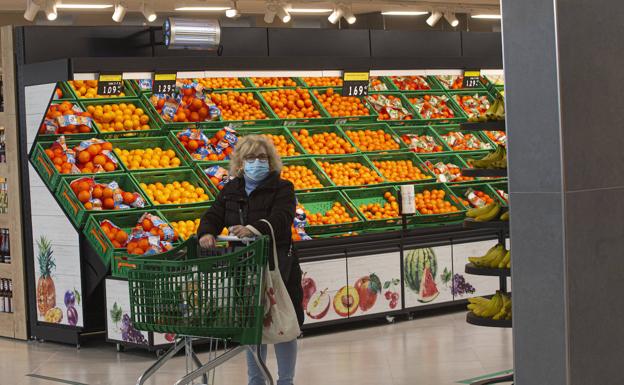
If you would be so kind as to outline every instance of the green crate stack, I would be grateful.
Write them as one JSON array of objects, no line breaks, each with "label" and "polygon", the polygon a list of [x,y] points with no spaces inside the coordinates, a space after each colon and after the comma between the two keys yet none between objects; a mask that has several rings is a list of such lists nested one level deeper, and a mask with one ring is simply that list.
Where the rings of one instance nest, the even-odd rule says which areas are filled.
[{"label": "green crate stack", "polygon": [[[69,177],[61,177],[55,195],[59,203],[75,228],[79,230],[84,224],[89,214],[95,213],[96,210],[87,210],[78,198],[70,186],[72,181],[85,177],[83,176],[73,176]],[[98,184],[108,184],[115,181],[124,192],[138,193],[144,201],[145,207],[150,207],[151,203],[143,192],[135,182],[129,175],[122,173],[108,173],[107,175],[101,174],[95,174],[94,181]],[[102,210],[98,210],[97,213],[108,214],[118,213],[123,210]],[[140,208],[130,208],[122,211],[136,211]]]},{"label": "green crate stack", "polygon": [[[113,149],[119,158],[121,157],[117,154],[117,150],[127,150],[129,151],[139,149],[146,149],[161,148],[163,151],[170,150],[174,151],[176,157],[180,160],[180,164],[175,167],[163,168],[159,166],[157,170],[166,170],[189,167],[184,155],[180,152],[179,148],[172,143],[167,137],[163,136],[157,137],[146,137],[139,140],[132,138],[114,139],[110,141],[113,145]],[[154,171],[154,168],[144,169],[130,169],[129,165],[124,163],[124,166],[128,171],[139,172],[150,170]]]},{"label": "green crate stack", "polygon": [[319,167],[331,182],[335,186],[341,189],[345,188],[360,187],[367,187],[383,184],[384,182],[366,185],[348,185],[348,186],[336,184],[330,177],[328,173],[324,170],[322,166],[322,162],[326,162],[331,164],[342,163],[347,163],[352,162],[361,164],[370,169],[374,173],[381,177],[382,181],[384,180],[380,173],[372,163],[365,155],[361,154],[354,155],[344,155],[323,157],[323,158],[317,160]]},{"label": "green crate stack", "polygon": [[137,225],[139,220],[146,212],[155,215],[164,220],[166,220],[159,211],[151,209],[140,210],[118,210],[112,213],[102,212],[96,212],[88,216],[84,226],[83,233],[93,248],[106,266],[112,263],[114,253],[127,254],[125,247],[119,248],[115,248],[112,242],[107,236],[101,228],[100,223],[104,220],[108,220],[116,226],[123,230],[129,235],[132,233],[132,229]]},{"label": "green crate stack", "polygon": [[[445,141],[435,132],[435,130],[428,126],[415,126],[409,127],[396,127],[392,128],[395,134],[399,137],[402,144],[409,150],[419,154],[433,154],[452,151],[447,145]],[[409,135],[413,135],[424,136],[430,137],[438,147],[440,151],[428,152],[426,153],[424,149],[412,148],[411,143],[409,144],[406,143],[404,137]]]},{"label": "green crate stack", "polygon": [[[89,125],[91,128],[91,132],[87,133],[67,134],[38,134],[36,140],[39,141],[53,141],[57,139],[62,135],[65,135],[65,138],[69,140],[83,140],[98,136],[99,136],[100,132],[97,128],[96,123],[92,121]],[[49,110],[50,106],[60,104],[64,102],[71,102],[73,107],[74,108],[84,112],[84,108],[77,102],[75,100],[67,99],[57,99],[51,101],[46,111]],[[46,119],[44,114],[40,127],[43,125]]]},{"label": "green crate stack", "polygon": [[459,77],[463,77],[463,75],[436,75],[429,77],[432,79],[437,83],[440,88],[446,91],[486,91],[486,87],[483,82],[483,77],[479,87],[469,89],[463,88],[454,89],[452,88],[447,87],[444,81],[442,81],[442,77],[447,76],[452,76],[453,81],[455,78]]},{"label": "green crate stack", "polygon": [[316,118],[309,118],[305,117],[299,118],[282,118],[278,116],[271,106],[267,98],[269,97],[268,93],[277,89],[270,90],[258,91],[259,94],[268,107],[270,108],[272,113],[276,116],[279,121],[279,123],[285,126],[300,125],[313,125],[330,124],[334,121],[325,110],[317,99],[313,95],[312,90],[307,90],[310,95],[310,99],[315,110],[316,110],[320,113],[320,117]]},{"label": "green crate stack", "polygon": [[376,219],[368,219],[360,209],[361,205],[375,204],[379,204],[382,208],[386,203],[390,203],[383,197],[386,192],[390,192],[396,200],[397,204],[400,198],[398,188],[394,186],[378,186],[372,187],[341,190],[365,220],[364,229],[370,228],[381,229],[393,229],[401,226],[402,221],[401,217]]},{"label": "green crate stack", "polygon": [[[296,158],[289,158],[282,161],[284,166],[303,166],[310,170],[315,175],[322,187],[306,188],[298,188],[298,186],[295,186],[295,190],[299,192],[325,190],[333,188],[333,184],[332,183],[317,163],[313,159],[302,157]],[[284,177],[283,173],[281,177]]]},{"label": "green crate stack", "polygon": [[[208,210],[209,206],[205,206],[201,207],[184,208],[170,209],[165,209],[160,211],[166,221],[171,224],[175,222],[186,221],[194,221],[201,218],[205,213]],[[183,242],[186,240],[180,234],[180,238]],[[195,232],[192,233],[195,234]]]},{"label": "green crate stack", "polygon": [[[446,145],[450,151],[457,153],[462,153],[480,151],[487,151],[495,149],[495,145],[489,140],[486,135],[480,132],[476,131],[466,132],[467,131],[462,131],[459,125],[437,125],[435,126],[431,126],[432,129]],[[465,135],[472,135],[481,142],[483,146],[482,148],[467,150],[453,150],[449,142],[445,136],[451,133],[457,133],[455,132]]]},{"label": "green crate stack", "polygon": [[[384,122],[393,126],[401,126],[419,124],[421,119],[417,112],[408,100],[402,93],[396,92],[387,92],[385,93],[368,95],[365,98],[371,108],[376,112],[378,116],[377,121]],[[384,97],[388,97],[391,96],[396,98],[400,101],[401,105],[406,111],[409,115],[410,119],[390,119],[386,120],[380,118],[380,111],[374,110],[374,98]]]},{"label": "green crate stack", "polygon": [[449,91],[448,93],[455,103],[459,106],[466,117],[470,118],[471,114],[464,109],[461,102],[457,100],[462,98],[464,96],[470,96],[475,97],[475,96],[479,97],[484,96],[487,98],[489,103],[488,108],[493,103],[494,99],[487,90],[463,90],[461,91]]},{"label": "green crate stack", "polygon": [[[289,127],[288,129],[293,139],[299,146],[303,150],[302,155],[313,156],[330,156],[338,154],[315,154],[310,152],[304,148],[302,144],[298,141],[297,137],[302,130],[307,130],[311,138],[315,134],[319,134],[326,133],[335,134],[339,138],[345,140],[349,144],[355,149],[358,149],[355,145],[339,127],[334,125],[318,125],[316,126],[305,126]],[[338,155],[338,157],[346,154]]]},{"label": "green crate stack", "polygon": [[409,92],[420,91],[422,90],[410,90],[401,88],[393,81],[400,77],[418,76],[424,79],[430,88],[422,91],[434,91],[443,90],[439,83],[435,80],[433,76],[421,75],[410,75],[400,76],[388,76],[387,78],[389,82],[393,86],[395,90],[402,92]]},{"label": "green crate stack", "polygon": [[325,191],[321,192],[297,193],[297,202],[304,207],[307,211],[313,214],[319,213],[323,215],[334,206],[335,201],[339,203],[344,207],[351,218],[357,218],[357,221],[337,224],[330,224],[312,225],[308,224],[305,228],[306,233],[311,236],[319,234],[330,233],[334,233],[340,231],[346,231],[344,232],[359,230],[363,227],[364,219],[361,214],[341,191]]},{"label": "green crate stack", "polygon": [[446,222],[454,221],[454,222],[463,220],[467,209],[450,189],[443,183],[432,183],[428,184],[424,184],[414,185],[415,196],[427,190],[431,192],[433,190],[441,190],[445,192],[444,201],[449,202],[451,205],[456,207],[458,211],[449,213],[439,214],[424,214],[416,210],[417,211],[415,215],[410,215],[407,220],[408,224],[424,224]]},{"label": "green crate stack", "polygon": [[[312,94],[313,98],[317,101],[320,108],[322,108],[322,114],[331,118],[336,124],[340,125],[358,123],[362,123],[373,122],[377,121],[378,115],[372,106],[368,102],[364,97],[358,97],[369,111],[369,115],[361,116],[341,116],[333,117],[325,108],[317,97],[313,92]],[[341,88],[330,87],[324,88],[316,88],[315,91],[320,95],[324,94],[330,88],[332,88],[335,93],[341,94],[342,90]]]},{"label": "green crate stack", "polygon": [[[354,143],[355,147],[361,152],[367,153],[375,153],[399,151],[403,151],[408,149],[404,142],[401,139],[395,132],[394,129],[389,126],[385,123],[372,123],[368,124],[347,124],[338,126],[349,140]],[[398,149],[383,150],[379,150],[371,151],[367,149],[363,149],[354,142],[349,135],[350,130],[354,132],[361,131],[366,131],[364,130],[373,131],[378,131],[380,130],[391,137],[393,141],[397,143]]]},{"label": "green crate stack", "polygon": [[[176,181],[180,182],[187,181],[196,187],[200,187],[209,197],[207,201],[182,204],[174,204],[170,203],[164,204],[157,204],[147,196],[148,202],[154,207],[160,209],[186,207],[194,207],[205,206],[211,203],[214,198],[208,187],[204,182],[204,178],[201,178],[195,170],[191,168],[180,168],[175,170],[163,171],[155,171],[133,172],[131,174],[135,181],[140,186],[141,183],[148,184],[160,182],[164,185]],[[147,195],[147,192],[143,192]]]},{"label": "green crate stack", "polygon": [[[428,160],[434,167],[437,163],[441,162],[445,164],[452,164],[460,168],[467,168],[468,166],[464,160],[458,155],[454,153],[449,153],[445,154],[429,154],[425,155],[423,154],[419,156],[419,157],[425,166]],[[468,178],[470,179],[459,182],[443,180],[440,176],[436,176],[438,182],[449,183],[474,183],[476,179],[474,178]]]},{"label": "green crate stack", "polygon": [[[466,121],[466,115],[453,98],[443,91],[419,91],[417,92],[413,92],[405,93],[404,95],[410,105],[414,110],[422,123],[431,124],[446,124]],[[447,99],[447,105],[454,114],[454,118],[439,118],[433,119],[424,117],[421,113],[421,109],[417,107],[418,99],[421,99],[427,95],[437,97],[442,97]]]},{"label": "green crate stack", "polygon": [[99,124],[94,121],[101,138],[109,138],[145,136],[161,135],[161,128],[154,115],[152,110],[148,108],[142,100],[138,98],[125,98],[121,100],[115,99],[94,99],[80,100],[80,104],[86,112],[89,106],[93,106],[111,104],[133,104],[138,109],[142,109],[149,118],[148,124],[150,128],[149,130],[110,131],[103,131]]},{"label": "green crate stack", "polygon": [[137,96],[128,80],[124,80],[123,83],[124,88],[123,90],[124,96],[103,96],[95,98],[90,98],[78,97],[75,90],[69,82],[65,82],[65,85],[72,94],[72,98],[81,101],[87,101],[107,99],[116,101],[121,102],[128,99],[132,98],[136,98]]},{"label": "green crate stack", "polygon": [[[432,172],[422,165],[422,162],[416,154],[408,151],[409,152],[398,152],[383,154],[368,154],[367,156],[370,161],[378,172],[385,179],[386,183],[393,184],[403,184],[426,183],[436,182],[436,180]],[[415,179],[400,181],[393,181],[389,179],[383,173],[377,166],[376,162],[391,161],[399,161],[401,160],[406,160],[419,169],[426,177],[425,179]]]}]

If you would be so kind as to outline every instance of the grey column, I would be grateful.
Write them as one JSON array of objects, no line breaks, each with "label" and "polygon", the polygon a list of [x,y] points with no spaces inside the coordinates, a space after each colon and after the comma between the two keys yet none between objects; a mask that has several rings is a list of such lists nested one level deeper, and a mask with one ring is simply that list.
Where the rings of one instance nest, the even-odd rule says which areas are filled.
[{"label": "grey column", "polygon": [[514,362],[517,385],[564,385],[624,384],[624,308],[621,304],[624,291],[624,117],[620,95],[624,94],[624,2],[600,0],[502,0],[504,61],[506,80],[507,123],[510,146],[509,151],[514,327]]}]

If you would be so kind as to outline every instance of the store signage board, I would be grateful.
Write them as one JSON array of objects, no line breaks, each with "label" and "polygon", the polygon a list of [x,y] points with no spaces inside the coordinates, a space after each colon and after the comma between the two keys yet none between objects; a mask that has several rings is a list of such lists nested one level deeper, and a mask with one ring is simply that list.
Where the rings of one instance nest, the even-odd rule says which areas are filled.
[{"label": "store signage board", "polygon": [[466,70],[464,71],[462,88],[469,88],[467,89],[476,88],[480,88],[481,86],[481,81],[480,79],[481,75],[480,70]]},{"label": "store signage board", "polygon": [[160,73],[155,73],[153,79],[153,83],[152,88],[154,93],[161,94],[174,94],[176,87],[176,83],[177,73],[170,74]]},{"label": "store signage board", "polygon": [[342,96],[367,96],[368,94],[369,80],[370,74],[368,71],[364,72],[357,72],[343,71],[343,81]]},{"label": "store signage board", "polygon": [[122,74],[100,74],[98,77],[98,81],[97,94],[103,96],[116,96],[120,95],[123,91],[123,79]]}]

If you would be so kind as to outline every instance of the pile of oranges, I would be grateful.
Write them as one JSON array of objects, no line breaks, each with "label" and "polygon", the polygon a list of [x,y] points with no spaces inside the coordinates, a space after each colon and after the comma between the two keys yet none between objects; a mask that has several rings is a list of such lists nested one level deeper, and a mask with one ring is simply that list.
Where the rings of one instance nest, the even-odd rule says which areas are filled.
[{"label": "pile of oranges", "polygon": [[321,132],[310,135],[310,132],[306,129],[302,129],[298,132],[293,130],[293,135],[306,151],[312,154],[347,154],[356,152],[356,150],[350,143],[333,132]]},{"label": "pile of oranges", "polygon": [[316,89],[314,92],[315,95],[322,104],[323,106],[332,117],[364,116],[370,115],[370,110],[365,106],[360,98],[352,96],[343,96],[335,92],[333,88],[329,88],[323,93],[319,93]]},{"label": "pile of oranges", "polygon": [[281,173],[281,177],[292,182],[296,190],[303,190],[313,188],[322,188],[323,186],[315,174],[308,167],[301,165],[284,165]]},{"label": "pile of oranges", "polygon": [[292,79],[288,77],[252,77],[250,79],[256,87],[262,88],[277,87],[295,87],[297,86],[296,82]]},{"label": "pile of oranges", "polygon": [[207,201],[209,197],[202,187],[198,187],[187,181],[175,181],[164,185],[160,182],[146,184],[144,183],[140,183],[140,187],[155,205],[168,204],[186,204]]},{"label": "pile of oranges", "polygon": [[343,80],[339,77],[304,77],[303,79],[306,84],[310,87],[339,87],[343,85]]},{"label": "pile of oranges", "polygon": [[273,91],[267,91],[262,93],[262,95],[278,117],[284,119],[307,118],[320,118],[320,112],[314,107],[311,96],[308,90],[300,88],[295,89],[281,89]]},{"label": "pile of oranges", "polygon": [[390,134],[386,133],[382,130],[373,130],[366,129],[362,130],[347,130],[345,133],[356,145],[361,151],[374,151],[393,150],[397,150],[401,147],[399,145]]},{"label": "pile of oranges", "polygon": [[95,143],[90,145],[90,146],[76,154],[76,166],[80,169],[82,173],[92,173],[98,171],[100,166],[105,172],[111,172],[117,170],[117,165],[108,156],[103,153],[105,151],[111,151],[113,148],[111,142],[104,142],[100,144]]},{"label": "pile of oranges", "polygon": [[416,209],[423,215],[439,214],[443,214],[460,211],[459,209],[448,201],[444,199],[446,194],[442,189],[434,189],[428,190],[426,189],[418,193],[415,196]]},{"label": "pile of oranges", "polygon": [[[143,237],[139,239],[134,239],[130,240],[127,244],[127,252],[130,254],[141,255],[148,251],[152,247],[149,242],[148,237]],[[150,218],[145,218],[138,223],[136,228],[141,229],[145,232],[150,234],[154,236],[159,236],[161,241],[165,239],[165,234],[163,229],[157,226],[156,227]],[[177,240],[179,235],[175,229],[173,229],[174,234],[173,239],[174,241]],[[162,248],[159,244],[160,251],[167,251],[162,249]]]},{"label": "pile of oranges", "polygon": [[90,201],[95,198],[101,202],[101,209],[108,210],[115,210],[115,196],[121,196],[124,204],[130,206],[136,201],[137,197],[135,193],[125,191],[120,188],[113,189],[104,184],[97,184],[93,185],[86,181],[78,179],[72,182],[70,186],[78,199],[84,205],[85,209],[90,210],[94,209],[93,203]]},{"label": "pile of oranges", "polygon": [[54,132],[48,132],[46,122],[42,123],[40,130],[40,133],[53,134],[68,134],[87,133],[92,132],[91,128],[87,125],[82,124],[76,125],[71,124],[71,125],[62,126],[54,119],[66,115],[74,115],[87,117],[91,117],[91,114],[87,112],[80,112],[75,110],[73,104],[67,101],[57,104],[51,104],[45,115],[45,120],[53,120],[52,124],[57,127]]},{"label": "pile of oranges", "polygon": [[[493,198],[492,198],[486,193],[482,191],[478,190],[473,190],[474,194],[484,202],[485,202],[485,205],[489,204],[494,202]],[[476,206],[466,199],[463,198],[458,196],[457,200],[458,199],[460,203],[467,207],[476,207]]]},{"label": "pile of oranges", "polygon": [[172,222],[171,223],[172,228],[177,232],[182,239],[189,239],[192,235],[196,234],[198,228],[200,223],[200,219],[198,217],[197,219],[191,220]]},{"label": "pile of oranges", "polygon": [[159,147],[151,148],[127,150],[118,148],[114,149],[115,153],[128,169],[134,170],[139,169],[155,169],[176,167],[180,166],[181,162],[174,151],[170,149],[164,150]]},{"label": "pile of oranges", "polygon": [[242,92],[231,91],[224,93],[214,93],[210,95],[212,100],[220,110],[223,120],[259,120],[268,118],[262,110],[260,106],[260,102],[254,98],[253,94],[248,92]]},{"label": "pile of oranges", "polygon": [[139,107],[132,103],[120,103],[116,104],[92,105],[87,106],[87,111],[98,125],[102,132],[125,131],[149,130],[150,117]]},{"label": "pile of oranges", "polygon": [[453,151],[470,151],[475,150],[490,149],[491,147],[489,144],[485,143],[478,137],[474,135],[469,133],[455,132],[450,132],[445,134],[441,135],[441,137],[448,145]]},{"label": "pile of oranges", "polygon": [[100,98],[107,97],[105,98],[118,97],[124,97],[126,93],[122,92],[118,95],[97,95],[98,80],[88,80],[84,81],[80,80],[74,80],[72,81],[68,81],[68,83],[72,88],[78,97],[79,98]]},{"label": "pile of oranges", "polygon": [[388,181],[395,182],[399,182],[415,180],[422,180],[431,178],[427,175],[409,160],[385,160],[383,161],[375,161],[373,162],[375,166]]},{"label": "pile of oranges", "polygon": [[128,240],[128,233],[121,229],[114,226],[108,221],[102,221],[99,226],[106,236],[111,242],[114,248],[118,249],[122,248]]},{"label": "pile of oranges", "polygon": [[375,220],[391,218],[395,218],[399,217],[399,208],[396,197],[390,192],[388,191],[384,193],[384,198],[386,201],[382,207],[379,203],[364,204],[360,205],[359,208],[360,212],[365,216],[367,220]]},{"label": "pile of oranges", "polygon": [[338,162],[334,163],[326,162],[319,162],[320,165],[333,182],[338,186],[349,186],[368,185],[382,183],[383,179],[373,170],[357,162]]},{"label": "pile of oranges", "polygon": [[277,151],[280,156],[292,156],[301,155],[296,150],[294,144],[288,142],[285,136],[280,134],[263,134],[263,136],[272,141]]},{"label": "pile of oranges", "polygon": [[349,223],[358,221],[358,218],[354,216],[351,216],[344,206],[339,202],[334,202],[331,208],[324,213],[310,213],[305,207],[301,205],[303,207],[309,225],[313,226],[318,225],[336,224],[345,223]]},{"label": "pile of oranges", "polygon": [[196,79],[198,83],[202,85],[204,88],[213,89],[236,88],[244,88],[243,83],[237,78],[226,77],[224,78],[204,78]]}]

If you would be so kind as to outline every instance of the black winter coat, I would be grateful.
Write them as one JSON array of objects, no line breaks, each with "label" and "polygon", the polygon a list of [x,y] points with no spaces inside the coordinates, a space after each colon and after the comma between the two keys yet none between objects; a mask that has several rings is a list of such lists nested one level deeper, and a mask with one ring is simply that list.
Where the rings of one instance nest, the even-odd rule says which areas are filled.
[{"label": "black winter coat", "polygon": [[[270,230],[267,224],[259,221],[264,218],[270,222],[275,233],[277,251],[280,272],[296,311],[299,323],[303,324],[304,317],[302,305],[303,293],[301,285],[301,269],[292,244],[291,230],[296,208],[296,201],[293,184],[280,178],[279,173],[273,171],[265,181],[247,196],[245,189],[245,182],[243,177],[236,178],[228,182],[218,196],[216,200],[201,219],[197,233],[199,238],[206,234],[219,235],[224,227],[229,227],[235,225],[251,225],[261,233],[270,236]],[[273,265],[271,251],[270,265]]]}]

